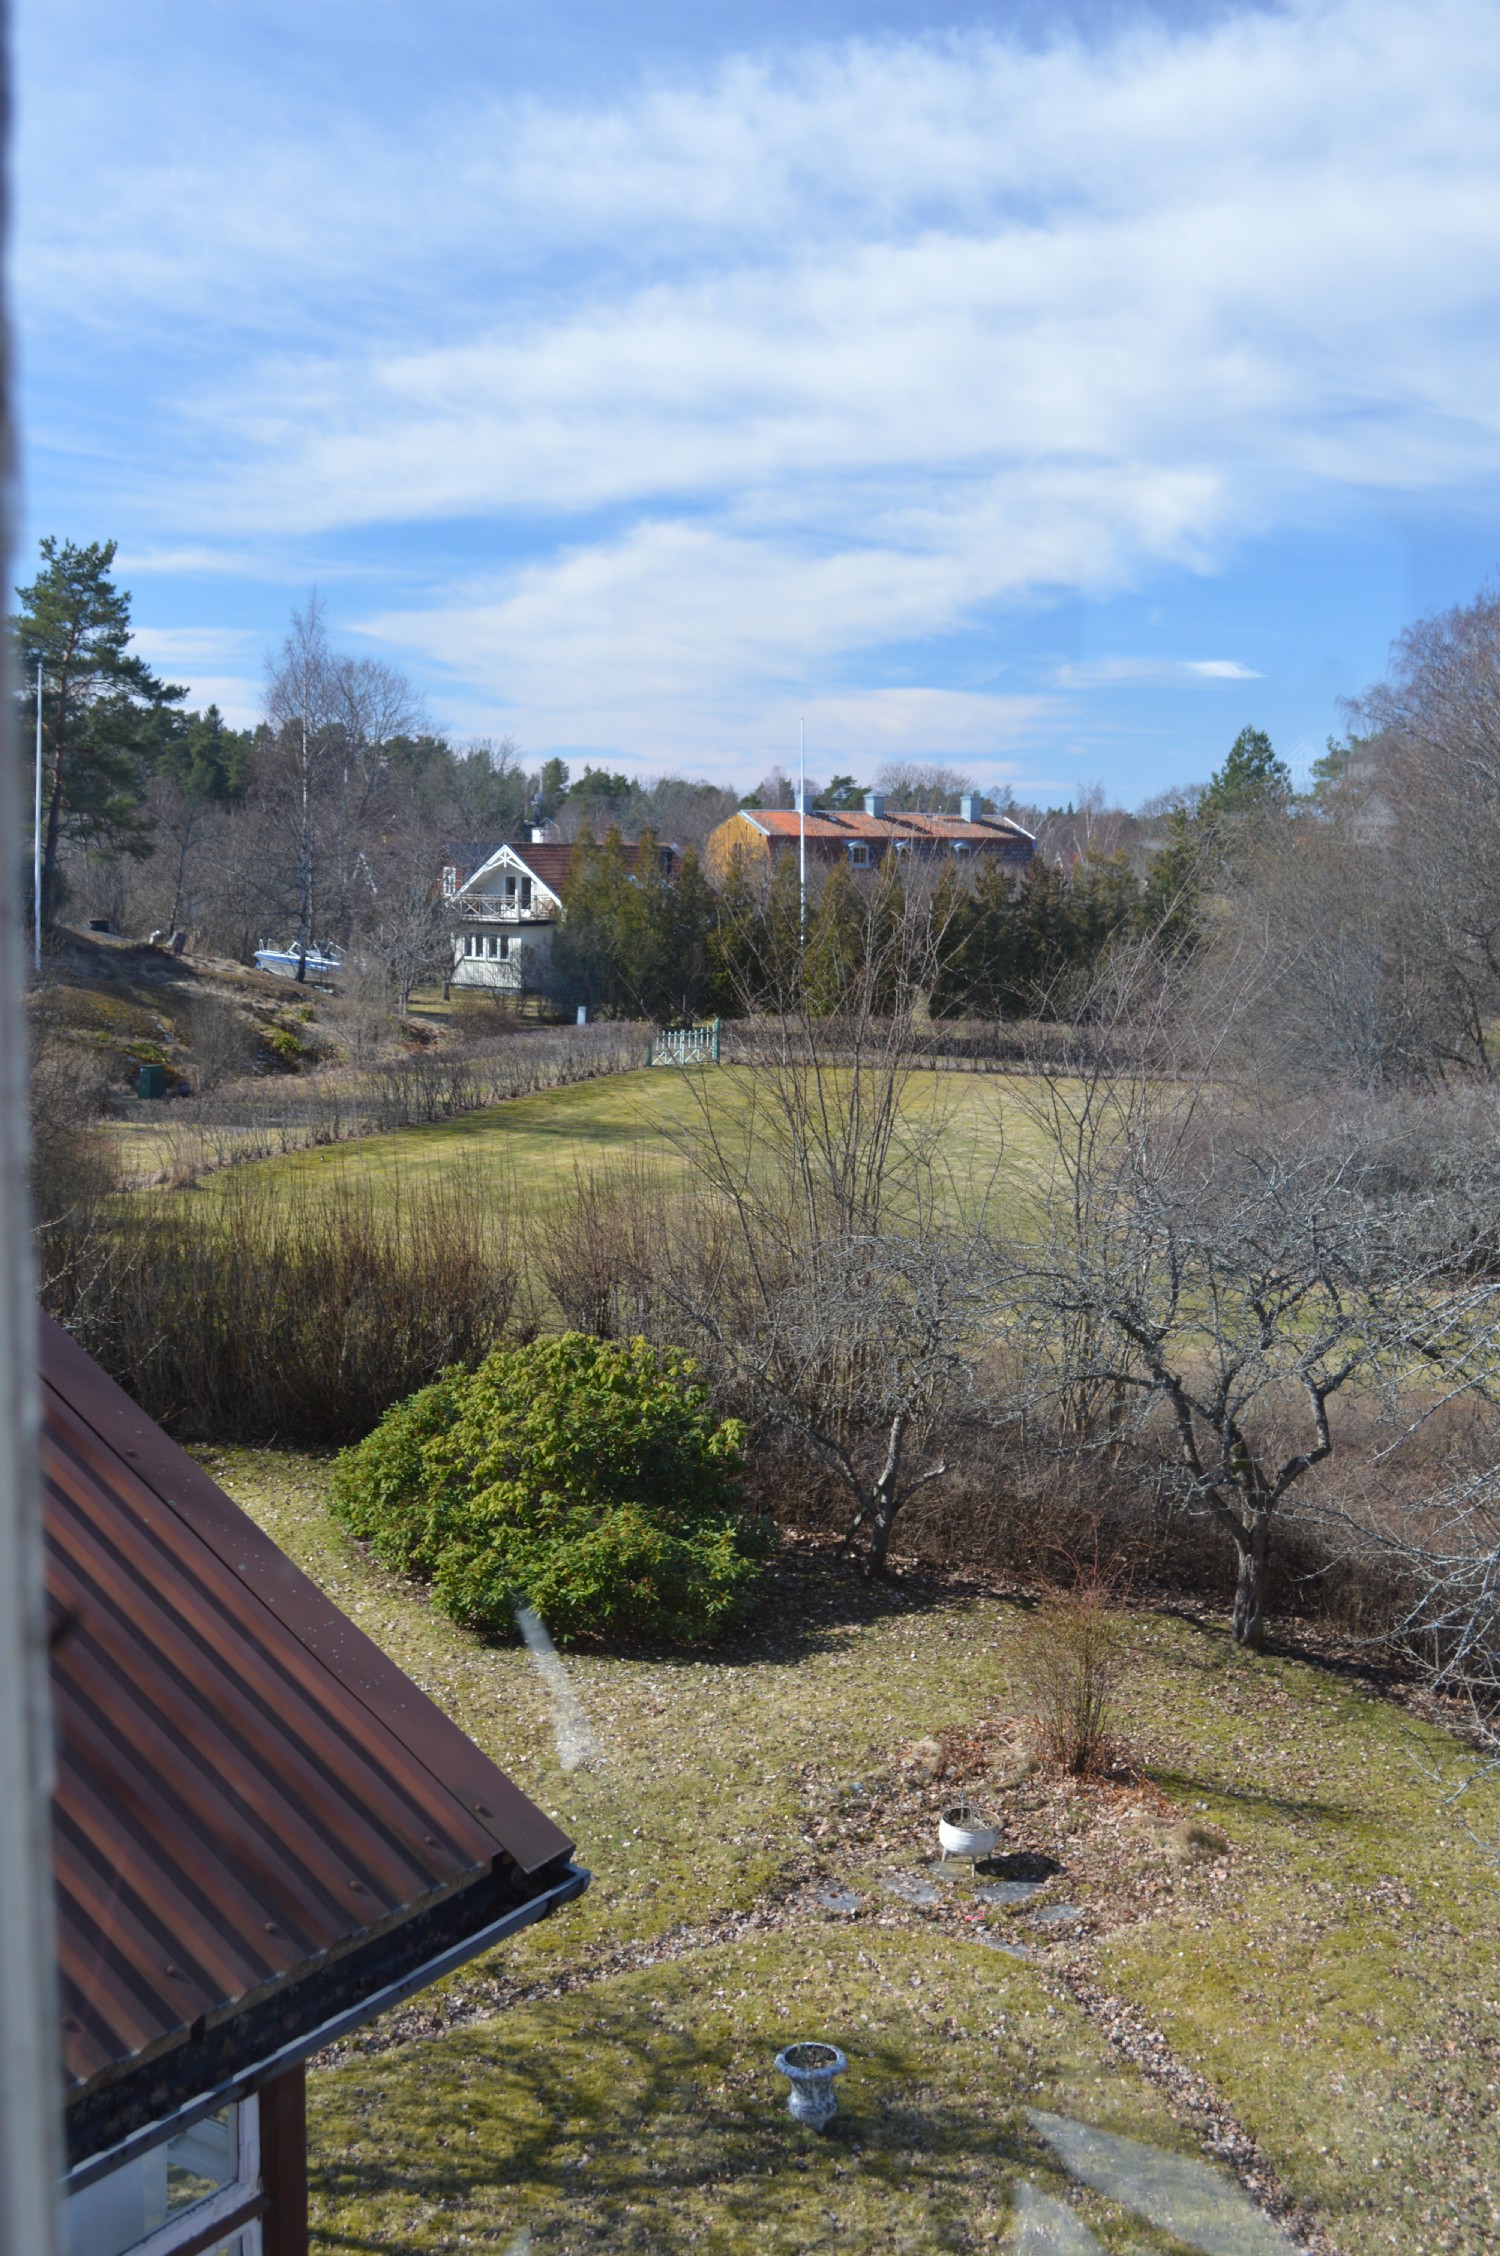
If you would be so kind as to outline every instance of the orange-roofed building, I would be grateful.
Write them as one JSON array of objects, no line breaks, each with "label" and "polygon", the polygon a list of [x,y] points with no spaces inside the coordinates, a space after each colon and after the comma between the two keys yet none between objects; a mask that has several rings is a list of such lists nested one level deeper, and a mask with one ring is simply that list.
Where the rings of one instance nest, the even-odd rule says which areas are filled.
[{"label": "orange-roofed building", "polygon": [[1035,838],[1008,817],[982,814],[979,795],[966,795],[956,815],[886,811],[883,795],[870,791],[861,810],[808,809],[805,817],[796,809],[741,809],[716,828],[705,843],[705,866],[714,883],[722,883],[737,857],[747,872],[770,874],[781,860],[800,856],[804,835],[809,866],[828,867],[842,861],[857,871],[878,867],[889,855],[911,855],[928,862],[1000,861],[1020,872],[1035,853]]}]

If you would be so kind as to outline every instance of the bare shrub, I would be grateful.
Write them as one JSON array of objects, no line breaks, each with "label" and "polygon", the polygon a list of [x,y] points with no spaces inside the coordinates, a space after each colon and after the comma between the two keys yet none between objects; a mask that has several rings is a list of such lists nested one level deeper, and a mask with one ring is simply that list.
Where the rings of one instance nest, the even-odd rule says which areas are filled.
[{"label": "bare shrub", "polygon": [[257,1035],[247,1014],[233,1000],[205,992],[194,996],[185,1014],[182,1032],[191,1052],[194,1092],[202,1096],[252,1069],[258,1051]]},{"label": "bare shrub", "polygon": [[91,1232],[102,1207],[116,1187],[115,1155],[96,1123],[107,1092],[107,1074],[102,1056],[51,1036],[44,1028],[34,1035],[30,1065],[29,1096],[32,1200],[39,1276],[44,1288],[57,1286],[72,1271],[91,1260]]},{"label": "bare shrub", "polygon": [[644,1166],[598,1170],[576,1162],[567,1190],[534,1214],[526,1229],[527,1271],[562,1318],[563,1328],[607,1339],[653,1332],[651,1280],[663,1232],[665,1193],[660,1176]]},{"label": "bare shrub", "polygon": [[1027,1628],[1015,1672],[1028,1710],[1038,1757],[1073,1777],[1103,1776],[1119,1768],[1121,1760],[1116,1699],[1125,1658],[1123,1619],[1104,1580],[1089,1574],[1070,1589],[1051,1592],[1040,1603]]},{"label": "bare shrub", "polygon": [[520,1278],[508,1217],[485,1178],[461,1166],[436,1184],[310,1184],[244,1171],[225,1176],[214,1195],[180,1191],[91,1217],[83,1242],[89,1258],[55,1262],[45,1300],[51,1312],[151,1414],[180,1434],[209,1439],[331,1444],[361,1437],[387,1408],[453,1364],[474,1364],[507,1334],[517,1307]]}]

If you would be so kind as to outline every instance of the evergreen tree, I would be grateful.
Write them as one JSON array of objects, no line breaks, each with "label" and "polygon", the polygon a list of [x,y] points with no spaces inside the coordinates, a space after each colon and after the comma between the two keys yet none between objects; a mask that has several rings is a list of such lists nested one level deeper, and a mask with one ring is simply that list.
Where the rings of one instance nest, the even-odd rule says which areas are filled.
[{"label": "evergreen tree", "polygon": [[1285,810],[1292,796],[1291,772],[1275,753],[1267,733],[1247,726],[1240,731],[1222,767],[1211,777],[1199,808],[1203,820],[1237,819],[1255,813]]},{"label": "evergreen tree", "polygon": [[724,1016],[732,1000],[713,945],[720,908],[695,851],[684,852],[675,883],[663,885],[660,915],[662,926],[660,1008],[661,1019],[688,1023],[707,1015]]},{"label": "evergreen tree", "polygon": [[803,989],[809,1014],[818,1018],[838,1015],[864,957],[867,940],[865,911],[847,862],[840,860],[829,867],[808,920],[808,936],[803,962]]},{"label": "evergreen tree", "polygon": [[152,767],[190,801],[225,805],[239,802],[248,786],[256,732],[229,729],[216,704],[204,710],[179,714],[164,706],[155,717]]},{"label": "evergreen tree", "polygon": [[[117,543],[74,544],[47,537],[40,542],[41,569],[32,585],[17,590],[22,608],[11,620],[22,684],[20,695],[24,716],[33,709],[38,664],[43,672],[43,824],[42,909],[49,924],[58,912],[58,852],[65,837],[82,839],[99,852],[145,858],[151,851],[151,824],[143,805],[158,744],[162,709],[182,700],[185,690],[162,683],[141,658],[130,652],[130,596],[110,578]],[[23,727],[22,742],[29,754],[31,733]]]},{"label": "evergreen tree", "polygon": [[1075,965],[1084,972],[1091,971],[1119,935],[1134,922],[1139,906],[1139,890],[1126,853],[1122,850],[1110,855],[1087,853],[1072,872],[1069,887],[1069,952]]},{"label": "evergreen tree", "polygon": [[1166,955],[1179,956],[1191,948],[1199,934],[1201,899],[1209,850],[1202,826],[1181,809],[1169,814],[1166,841],[1150,861],[1136,912],[1136,930]]}]

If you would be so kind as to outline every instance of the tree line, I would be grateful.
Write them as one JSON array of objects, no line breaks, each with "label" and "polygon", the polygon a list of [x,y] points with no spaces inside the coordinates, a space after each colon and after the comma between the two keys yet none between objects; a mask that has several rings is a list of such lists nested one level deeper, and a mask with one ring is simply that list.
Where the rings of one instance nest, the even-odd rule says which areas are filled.
[{"label": "tree line", "polygon": [[[1067,808],[1005,807],[1037,835],[1037,852],[1023,874],[986,864],[817,874],[805,912],[789,867],[758,883],[743,869],[710,887],[698,849],[737,801],[720,787],[669,777],[650,784],[589,766],[575,779],[556,757],[528,769],[508,740],[455,743],[431,729],[405,676],[380,660],[337,652],[314,596],[266,664],[264,718],[236,730],[213,706],[198,712],[132,648],[129,595],[114,580],[115,546],[47,540],[14,616],[29,783],[32,705],[40,668],[43,748],[42,905],[44,919],[103,914],[119,928],[191,928],[202,950],[244,960],[264,939],[356,948],[402,1006],[413,983],[440,971],[450,943],[432,878],[448,845],[520,836],[535,822],[578,846],[567,928],[557,955],[558,1001],[608,1015],[675,1020],[763,1005],[791,930],[808,948],[814,989],[833,1010],[862,919],[851,912],[851,887],[871,886],[893,916],[903,896],[920,897],[937,939],[925,1009],[937,1018],[1070,1019],[1117,948],[1134,941],[1198,966],[1208,989],[1226,960],[1256,961],[1255,1006],[1240,1013],[1235,1038],[1304,1080],[1332,1075],[1366,1085],[1490,1075],[1490,1020],[1500,1002],[1500,916],[1492,876],[1500,850],[1500,598],[1491,594],[1415,626],[1397,643],[1389,678],[1349,705],[1349,725],[1300,793],[1263,732],[1244,728],[1209,781],[1130,816],[1091,791]],[[966,778],[944,767],[906,765],[877,776],[892,805],[952,806]],[[743,803],[784,804],[790,780],[775,769]],[[824,804],[858,804],[863,786],[846,774],[823,788]],[[682,849],[672,883],[654,851],[661,840]]]}]

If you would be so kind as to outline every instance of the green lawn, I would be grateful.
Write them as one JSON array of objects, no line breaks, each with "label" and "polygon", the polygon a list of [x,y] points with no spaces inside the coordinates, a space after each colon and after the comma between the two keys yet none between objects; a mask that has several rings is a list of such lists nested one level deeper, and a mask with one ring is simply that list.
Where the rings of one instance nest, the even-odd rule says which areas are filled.
[{"label": "green lawn", "polygon": [[[1464,1767],[1455,1743],[1338,1675],[1289,1659],[1247,1660],[1217,1630],[1158,1613],[1133,1621],[1125,1725],[1152,1783],[1142,1790],[1062,1788],[1027,1770],[1006,1730],[1023,1606],[934,1588],[873,1590],[797,1554],[778,1570],[760,1624],[709,1661],[576,1655],[567,1666],[598,1745],[587,1769],[560,1768],[546,1693],[523,1651],[481,1644],[363,1561],[325,1514],[327,1463],[265,1452],[219,1452],[210,1462],[224,1483],[434,1697],[574,1833],[595,1883],[580,1905],[414,2004],[311,2079],[317,2249],[791,2251],[810,2249],[1220,2250],[1254,2256],[1272,2248],[1248,2209],[1192,2226],[1169,2158],[1202,2155],[1198,2131],[1111,2049],[1064,1985],[1068,1967],[1139,2010],[1254,2134],[1294,2198],[1311,2205],[1343,2256],[1487,2250],[1500,2238],[1500,1881],[1441,1794]],[[982,1905],[962,1881],[938,1883],[935,1905],[911,1905],[883,1886],[929,1879],[934,1811],[961,1784],[997,1811],[1010,1847],[1047,1854],[1062,1868],[1030,1906]],[[771,2054],[799,2035],[838,2042],[851,2060],[833,2132],[816,2142],[787,2120]],[[1060,2116],[1130,2141],[1111,2197],[1070,2185],[1042,2134]],[[1230,1857],[1177,1866],[1165,1852],[1165,1828],[1186,1812],[1222,1829]],[[944,1779],[910,1767],[912,1743],[937,1734],[950,1767]],[[1048,1929],[1030,1923],[1047,1902],[1076,1905],[1081,1922]],[[830,1885],[859,1898],[851,1917],[815,1900]],[[1168,2195],[1140,2196],[1145,2149]],[[1023,1947],[1025,1959],[984,1947],[985,1931]],[[1064,2237],[1063,2212],[1093,2240]]]},{"label": "green lawn", "polygon": [[[688,1177],[694,1171],[682,1143],[700,1123],[699,1092],[709,1097],[719,1129],[731,1140],[744,1130],[757,1087],[751,1068],[642,1069],[525,1097],[460,1118],[262,1161],[237,1172],[297,1185],[371,1183],[397,1190],[452,1172],[459,1160],[491,1186],[497,1200],[513,1201],[521,1185],[528,1204],[566,1193],[580,1171],[607,1171],[645,1162],[671,1176]],[[957,1199],[973,1186],[996,1182],[1007,1198],[1035,1167],[1036,1133],[1021,1116],[1004,1077],[921,1070],[910,1076],[904,1107],[912,1123],[934,1131],[939,1164]],[[208,1176],[199,1188],[211,1195],[224,1178]]]}]

